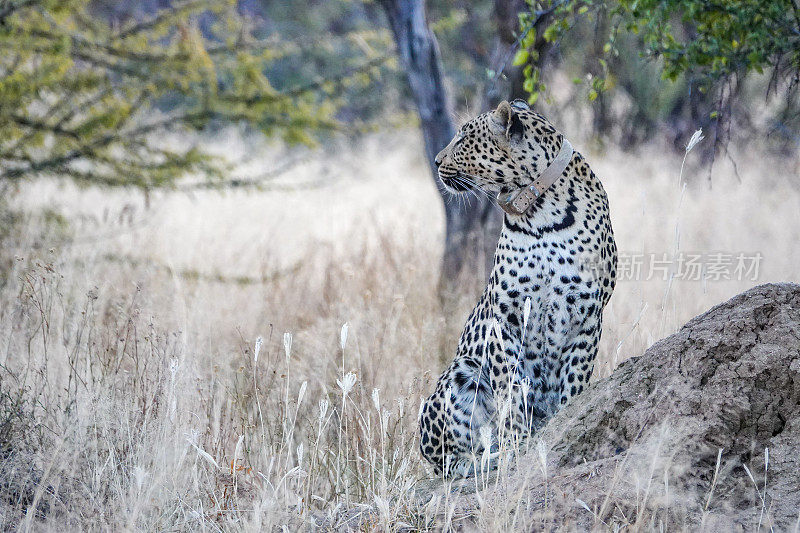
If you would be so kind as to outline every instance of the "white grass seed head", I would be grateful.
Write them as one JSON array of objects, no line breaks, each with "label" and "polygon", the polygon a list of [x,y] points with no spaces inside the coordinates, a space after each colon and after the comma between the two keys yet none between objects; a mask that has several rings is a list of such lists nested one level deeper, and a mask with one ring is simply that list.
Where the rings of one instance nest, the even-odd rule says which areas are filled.
[{"label": "white grass seed head", "polygon": [[380,402],[379,389],[377,388],[373,388],[372,394],[372,398],[373,404],[375,408],[379,413],[380,411]]},{"label": "white grass seed head", "polygon": [[254,350],[254,362],[258,361],[259,354],[263,343],[263,338],[260,336],[256,338]]},{"label": "white grass seed head", "polygon": [[344,323],[341,328],[340,337],[340,345],[342,350],[344,350],[346,345],[347,338],[348,332],[348,324]]},{"label": "white grass seed head", "polygon": [[356,374],[352,372],[349,372],[343,376],[342,380],[336,380],[337,384],[341,389],[345,397],[351,391],[357,380]]},{"label": "white grass seed head", "polygon": [[689,141],[685,149],[686,153],[690,152],[698,143],[704,139],[704,136],[701,129],[699,129],[694,132]]},{"label": "white grass seed head", "polygon": [[319,408],[319,416],[320,420],[324,419],[328,410],[330,403],[328,399],[326,398],[322,398],[324,399],[319,400],[318,404]]},{"label": "white grass seed head", "polygon": [[292,334],[286,331],[283,338],[284,347],[286,358],[289,359],[291,355],[292,341]]}]

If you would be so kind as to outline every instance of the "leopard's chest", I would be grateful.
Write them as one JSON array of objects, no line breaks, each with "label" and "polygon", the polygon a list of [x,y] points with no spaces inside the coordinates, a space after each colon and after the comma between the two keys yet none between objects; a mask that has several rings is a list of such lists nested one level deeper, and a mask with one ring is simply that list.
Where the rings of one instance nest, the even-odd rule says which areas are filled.
[{"label": "leopard's chest", "polygon": [[[517,243],[507,238],[504,245],[498,247],[491,288],[491,303],[494,317],[520,338],[523,325],[527,325],[528,335],[535,342],[541,342],[547,337],[552,341],[557,337],[566,337],[582,322],[581,303],[592,290],[584,275],[583,266],[574,249],[569,247],[565,241],[556,239],[543,239],[536,242]],[[537,347],[528,345],[531,350]]]}]

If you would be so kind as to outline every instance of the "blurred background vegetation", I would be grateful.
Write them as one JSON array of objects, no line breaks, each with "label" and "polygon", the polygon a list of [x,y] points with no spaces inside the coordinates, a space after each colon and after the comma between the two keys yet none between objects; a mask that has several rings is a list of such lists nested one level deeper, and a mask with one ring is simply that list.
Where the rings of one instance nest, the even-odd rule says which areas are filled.
[{"label": "blurred background vegetation", "polygon": [[[150,188],[173,187],[184,176],[197,174],[219,186],[243,185],[227,176],[231,162],[209,154],[195,143],[167,146],[159,140],[168,132],[208,131],[233,122],[292,144],[315,145],[335,135],[356,139],[365,132],[420,123],[428,159],[451,139],[457,117],[471,117],[504,99],[525,98],[559,124],[574,123],[600,147],[614,143],[631,150],[656,137],[668,139],[679,153],[694,130],[702,129],[715,140],[701,148],[707,166],[732,143],[763,139],[766,150],[794,154],[800,142],[800,107],[797,96],[800,67],[800,18],[797,0],[674,1],[606,0],[387,0],[234,1],[1,0],[0,15],[0,192],[20,180],[43,176],[68,176],[83,183]],[[479,200],[468,212],[461,204],[444,202],[446,217],[445,272],[458,271],[477,246],[487,252],[493,248],[500,217],[491,202]]]}]

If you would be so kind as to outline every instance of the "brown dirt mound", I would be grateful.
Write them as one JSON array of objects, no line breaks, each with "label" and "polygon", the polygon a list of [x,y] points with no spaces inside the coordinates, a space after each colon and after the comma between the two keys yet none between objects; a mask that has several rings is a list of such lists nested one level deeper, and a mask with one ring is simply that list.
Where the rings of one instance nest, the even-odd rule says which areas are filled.
[{"label": "brown dirt mound", "polygon": [[[576,528],[626,523],[648,529],[662,526],[719,531],[767,529],[788,530],[795,527],[800,509],[800,284],[765,284],[749,290],[691,320],[675,334],[653,345],[641,356],[627,360],[608,378],[597,382],[549,422],[539,436],[549,447],[547,462],[551,476],[545,484],[535,483],[521,471],[518,477],[527,477],[526,486],[535,486],[530,497],[535,501],[552,498],[547,521],[555,525],[573,522]],[[530,465],[539,460],[530,456]]]}]

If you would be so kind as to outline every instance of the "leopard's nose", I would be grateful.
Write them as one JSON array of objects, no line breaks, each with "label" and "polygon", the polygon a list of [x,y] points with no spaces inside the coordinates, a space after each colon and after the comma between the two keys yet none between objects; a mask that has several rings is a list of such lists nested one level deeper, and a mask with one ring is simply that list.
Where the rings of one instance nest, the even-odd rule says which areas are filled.
[{"label": "leopard's nose", "polygon": [[442,165],[445,155],[444,150],[441,150],[435,157],[434,161],[437,168]]}]

